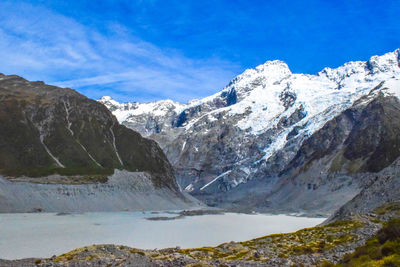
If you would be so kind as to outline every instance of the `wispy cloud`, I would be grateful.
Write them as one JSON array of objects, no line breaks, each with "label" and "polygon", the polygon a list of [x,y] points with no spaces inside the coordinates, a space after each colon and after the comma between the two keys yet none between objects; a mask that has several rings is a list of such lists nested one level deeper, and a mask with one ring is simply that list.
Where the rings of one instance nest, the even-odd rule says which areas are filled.
[{"label": "wispy cloud", "polygon": [[157,99],[170,98],[183,102],[193,98],[206,96],[219,90],[240,70],[238,65],[215,58],[201,59],[190,59],[172,49],[163,50],[148,42],[142,40],[124,26],[114,22],[105,23],[106,29],[101,30],[84,25],[71,18],[67,17],[41,6],[4,1],[0,5],[0,71],[9,74],[14,73],[33,80],[43,80],[48,83],[60,86],[73,88],[93,98],[97,98],[105,94],[111,95],[120,100],[152,101]]}]

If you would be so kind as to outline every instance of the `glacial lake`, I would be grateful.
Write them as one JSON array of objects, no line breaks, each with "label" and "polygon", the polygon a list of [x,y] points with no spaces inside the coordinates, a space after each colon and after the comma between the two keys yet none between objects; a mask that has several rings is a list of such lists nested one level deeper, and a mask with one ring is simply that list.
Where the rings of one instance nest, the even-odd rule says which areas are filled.
[{"label": "glacial lake", "polygon": [[311,218],[282,215],[250,214],[229,213],[214,215],[191,216],[175,220],[157,221],[145,220],[149,217],[168,216],[177,216],[171,213],[131,212],[94,212],[90,213],[59,215],[52,213],[26,213],[0,214],[0,259],[15,259],[31,257],[49,257],[67,252],[73,249],[93,244],[115,244],[144,249],[162,248],[179,246],[183,248],[188,248],[206,246],[214,246],[225,242],[236,241],[241,241],[276,233],[292,232],[304,228],[314,226],[323,222],[325,218]]}]

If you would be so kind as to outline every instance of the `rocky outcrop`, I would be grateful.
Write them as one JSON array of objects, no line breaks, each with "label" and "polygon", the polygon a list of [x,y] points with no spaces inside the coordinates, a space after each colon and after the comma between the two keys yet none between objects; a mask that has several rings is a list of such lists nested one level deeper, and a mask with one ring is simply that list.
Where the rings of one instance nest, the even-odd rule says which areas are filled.
[{"label": "rocky outcrop", "polygon": [[384,205],[389,204],[389,212],[391,208],[389,203],[395,203],[400,201],[400,160],[398,159],[388,167],[377,173],[369,175],[366,183],[358,194],[335,212],[327,221],[331,221],[346,218],[359,214],[365,214],[373,212],[377,208]]},{"label": "rocky outcrop", "polygon": [[[144,138],[138,133],[119,124],[117,120],[108,109],[96,101],[91,100],[73,90],[46,85],[42,82],[30,82],[18,76],[0,74],[0,174],[10,181],[16,177],[25,177],[38,178],[29,181],[36,183],[47,176],[56,174],[65,177],[64,182],[85,184],[90,183],[104,183],[99,187],[108,186],[107,178],[115,173],[115,169],[138,173],[146,173],[146,177],[155,189],[168,190],[184,202],[185,198],[181,193],[175,179],[173,169],[163,152],[155,141]],[[3,179],[0,198],[8,201],[6,206],[20,209],[18,201],[26,201],[26,209],[32,207],[35,198],[43,188],[48,191],[53,186],[21,184],[12,185]],[[85,185],[72,189],[74,192],[82,187],[82,196],[94,189],[96,185]],[[34,192],[31,199],[18,196],[25,190]],[[14,188],[21,189],[14,192],[14,199],[8,190]],[[133,182],[140,176],[128,175]],[[76,201],[85,201],[84,197],[80,198],[79,192]],[[61,207],[65,204],[54,204],[54,207]],[[9,209],[2,204],[0,210]],[[50,201],[55,200],[56,193],[53,200],[49,192]],[[134,200],[126,202],[135,205]],[[124,192],[128,192],[131,187],[127,187]],[[46,183],[53,183],[50,178]],[[116,193],[112,196],[117,198]],[[64,189],[69,192],[69,188]],[[44,202],[39,202],[45,206]]]}]

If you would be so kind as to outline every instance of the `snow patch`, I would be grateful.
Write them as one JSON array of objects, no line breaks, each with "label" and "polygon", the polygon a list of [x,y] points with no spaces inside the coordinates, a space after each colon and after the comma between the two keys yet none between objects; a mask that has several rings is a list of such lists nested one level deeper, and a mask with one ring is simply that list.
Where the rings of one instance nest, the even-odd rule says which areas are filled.
[{"label": "snow patch", "polygon": [[188,184],[190,185],[186,186],[184,191],[187,192],[191,192],[195,189],[194,188],[193,184]]},{"label": "snow patch", "polygon": [[119,161],[122,166],[124,165],[118,152],[115,141],[115,134],[114,136],[113,128],[115,124],[115,123],[114,121],[111,127],[110,126],[110,130],[112,137],[112,143],[116,154]]},{"label": "snow patch", "polygon": [[42,135],[40,136],[40,140],[44,148],[48,154],[56,163],[59,167],[64,168],[66,167],[53,155],[49,149],[45,144],[43,140],[44,139]]},{"label": "snow patch", "polygon": [[227,171],[221,174],[216,177],[211,181],[202,187],[201,186],[200,191],[202,191],[210,185],[219,179],[223,177],[232,172],[232,170],[228,170],[230,171]]}]

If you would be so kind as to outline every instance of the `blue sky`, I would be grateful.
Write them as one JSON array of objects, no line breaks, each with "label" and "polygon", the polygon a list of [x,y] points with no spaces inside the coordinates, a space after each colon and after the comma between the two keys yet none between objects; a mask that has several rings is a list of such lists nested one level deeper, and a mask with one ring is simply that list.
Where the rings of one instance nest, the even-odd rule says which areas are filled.
[{"label": "blue sky", "polygon": [[386,53],[400,47],[400,1],[311,0],[307,1],[285,0],[275,1],[204,0],[200,1],[148,0],[44,1],[14,1],[1,0],[0,5],[0,72],[20,75],[30,80],[42,80],[48,83],[73,88],[95,100],[103,95],[110,95],[120,101],[150,101],[167,98],[182,102],[212,94],[222,89],[231,79],[245,70],[274,59],[280,59],[287,62],[292,72],[315,73],[326,67],[337,67],[350,60],[366,60],[373,55]]}]

